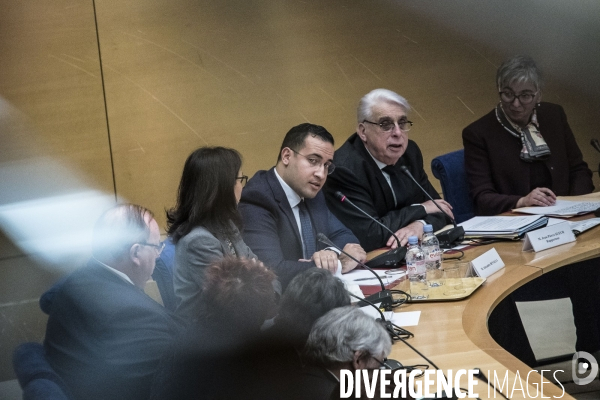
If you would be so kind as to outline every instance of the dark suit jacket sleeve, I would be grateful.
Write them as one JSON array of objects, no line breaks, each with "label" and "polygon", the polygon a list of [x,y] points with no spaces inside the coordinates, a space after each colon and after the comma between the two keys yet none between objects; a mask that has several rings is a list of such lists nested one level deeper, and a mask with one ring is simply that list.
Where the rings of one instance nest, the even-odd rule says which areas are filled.
[{"label": "dark suit jacket sleeve", "polygon": [[[360,176],[351,169],[343,166],[338,166],[332,175],[328,177],[324,190],[331,210],[357,236],[363,248],[368,251],[383,247],[392,234],[349,204],[343,203],[335,197],[335,192],[340,191],[359,207],[394,232],[418,220],[424,220],[428,223],[432,224],[435,230],[442,228],[445,224],[445,217],[439,213],[433,214],[427,214],[423,206],[419,205],[403,207],[399,209],[392,209],[381,215],[378,213],[373,196],[378,195],[372,191],[366,174]],[[439,196],[429,181],[423,169],[423,161],[420,151],[411,149],[411,153],[415,153],[411,160],[413,165],[411,172],[416,179],[434,199],[439,199]],[[415,203],[425,202],[425,196],[417,187],[411,195],[415,195]],[[400,179],[410,179],[405,176]]]},{"label": "dark suit jacket sleeve", "polygon": [[[277,205],[274,200],[259,190],[244,190],[239,206],[239,210],[242,216],[244,225],[243,236],[244,241],[263,263],[275,272],[285,288],[290,280],[299,273],[309,268],[316,266],[314,262],[301,262],[297,260],[290,260],[285,258],[282,248],[288,245],[282,241],[278,232],[278,222],[279,214],[276,209]],[[246,189],[250,189],[247,185]]]},{"label": "dark suit jacket sleeve", "polygon": [[480,137],[478,133],[469,126],[462,131],[465,161],[465,170],[467,174],[470,190],[470,195],[474,202],[477,215],[496,215],[514,208],[521,197],[522,196],[498,193],[496,186],[493,180],[493,172],[490,166],[490,157],[489,150],[484,140]]},{"label": "dark suit jacket sleeve", "polygon": [[586,163],[584,162],[582,154],[577,144],[572,131],[567,121],[567,118],[563,108],[560,106],[560,119],[563,124],[564,138],[566,145],[566,149],[569,166],[569,195],[581,195],[591,193],[594,189],[591,172]]}]

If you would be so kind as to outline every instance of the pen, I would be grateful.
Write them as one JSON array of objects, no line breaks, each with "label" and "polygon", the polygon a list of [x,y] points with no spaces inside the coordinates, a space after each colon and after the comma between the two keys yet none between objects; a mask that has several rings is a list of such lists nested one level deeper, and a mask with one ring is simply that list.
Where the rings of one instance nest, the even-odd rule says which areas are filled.
[{"label": "pen", "polygon": [[[361,278],[353,280],[354,282],[361,281],[371,280],[375,280],[378,278],[374,277],[370,277],[368,278]],[[385,275],[384,276],[380,276],[380,278],[389,278],[389,276]]]}]

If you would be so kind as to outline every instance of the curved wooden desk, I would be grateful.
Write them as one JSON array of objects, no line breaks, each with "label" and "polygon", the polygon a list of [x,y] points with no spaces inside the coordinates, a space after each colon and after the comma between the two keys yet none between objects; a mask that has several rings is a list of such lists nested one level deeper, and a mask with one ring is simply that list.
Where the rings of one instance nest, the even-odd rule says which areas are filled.
[{"label": "curved wooden desk", "polygon": [[[409,304],[396,311],[408,311],[421,310],[419,326],[408,328],[416,335],[408,342],[432,360],[442,370],[472,369],[478,367],[492,380],[488,373],[495,371],[502,380],[507,370],[509,386],[511,390],[518,372],[524,392],[515,389],[513,399],[536,397],[541,399],[540,384],[542,377],[537,372],[530,373],[531,369],[502,348],[490,337],[487,327],[488,317],[497,304],[515,289],[551,270],[582,260],[600,256],[600,226],[580,235],[575,242],[537,253],[529,252],[522,252],[522,242],[506,242],[470,249],[465,252],[465,260],[471,260],[493,247],[495,247],[507,267],[493,275],[469,298],[461,301],[447,302]],[[400,341],[393,346],[390,357],[401,361],[404,365],[423,364],[424,360]],[[555,386],[553,378],[547,371],[544,376],[543,395],[565,399],[572,398],[559,386]],[[488,397],[487,385],[479,383],[475,388],[481,398],[502,398],[491,390]],[[462,387],[467,387],[465,378]],[[529,385],[526,384],[529,373]],[[516,389],[521,388],[517,382]]]}]

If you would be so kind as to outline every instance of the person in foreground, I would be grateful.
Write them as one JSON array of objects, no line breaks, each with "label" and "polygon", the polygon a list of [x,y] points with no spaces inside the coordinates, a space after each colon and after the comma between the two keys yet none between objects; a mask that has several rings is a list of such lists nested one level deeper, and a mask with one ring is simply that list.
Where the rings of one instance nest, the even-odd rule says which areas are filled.
[{"label": "person in foreground", "polygon": [[244,224],[243,238],[250,247],[264,263],[274,270],[284,287],[300,272],[315,266],[327,269],[334,274],[340,265],[343,273],[352,270],[358,264],[344,255],[328,249],[317,240],[318,233],[323,233],[336,245],[363,263],[366,259],[366,254],[355,236],[328,209],[321,190],[328,176],[335,167],[332,162],[334,151],[334,139],[328,131],[321,126],[305,123],[294,127],[287,133],[281,146],[276,166],[267,171],[259,171],[252,177],[243,191],[240,202],[240,210]]},{"label": "person in foreground", "polygon": [[375,89],[364,96],[358,104],[356,132],[335,152],[334,161],[336,168],[326,183],[324,190],[330,210],[356,234],[364,248],[368,251],[387,246],[394,248],[398,246],[393,236],[378,224],[348,204],[343,203],[336,197],[336,192],[341,191],[350,200],[395,233],[403,247],[407,242],[409,236],[422,237],[424,224],[432,224],[436,231],[450,222],[409,177],[402,172],[402,167],[406,167],[419,183],[448,215],[453,218],[452,206],[440,197],[429,181],[423,167],[423,159],[420,149],[414,141],[408,139],[408,132],[413,124],[408,118],[410,107],[406,99],[394,92],[386,89]]},{"label": "person in foreground", "polygon": [[[463,140],[465,152],[465,167],[476,215],[496,215],[518,207],[554,205],[557,196],[589,194],[593,189],[592,174],[583,159],[567,120],[564,110],[560,105],[541,102],[543,81],[539,70],[532,58],[525,56],[517,56],[507,60],[498,68],[496,82],[500,100],[497,106],[488,114],[463,129]],[[600,271],[597,258],[557,269],[538,278],[515,291],[508,300],[541,300],[566,297],[571,297],[577,334],[576,350],[592,353],[600,351],[600,335],[597,300],[600,286]],[[490,331],[500,344],[509,346],[518,341],[513,332],[522,331],[506,325],[506,319],[493,314],[490,318]],[[531,349],[514,349],[517,356],[530,365],[535,362]]]},{"label": "person in foreground", "polygon": [[152,377],[157,367],[160,358],[172,340],[180,331],[180,326],[170,313],[143,292],[144,284],[149,280],[162,247],[159,228],[150,211],[140,206],[124,203],[102,214],[93,231],[93,257],[86,266],[76,271],[42,297],[44,308],[49,313],[44,344],[49,361],[54,370],[63,378],[74,399],[148,399]]},{"label": "person in foreground", "polygon": [[202,289],[205,269],[213,262],[228,256],[234,256],[255,259],[255,255],[244,242],[240,233],[241,219],[237,207],[243,185],[248,178],[241,173],[242,160],[240,155],[236,150],[220,147],[202,147],[191,153],[185,163],[179,187],[176,207],[167,212],[168,227],[167,231],[176,245],[174,269],[174,286],[178,304],[176,313],[190,321],[196,320],[200,314],[200,293]]},{"label": "person in foreground", "polygon": [[340,371],[344,369],[350,370],[354,375],[354,371],[363,369],[370,370],[378,369],[385,365],[385,361],[391,350],[392,343],[388,333],[377,321],[356,307],[349,306],[333,309],[316,321],[310,333],[303,353],[306,366],[302,374],[301,384],[291,390],[299,398],[324,399],[340,397]]},{"label": "person in foreground", "polygon": [[[274,273],[257,260],[227,256],[214,262],[205,268],[202,290],[199,295],[199,313],[194,323],[189,325],[184,335],[178,339],[162,361],[160,369],[154,380],[151,399],[205,399],[250,398],[240,380],[240,375],[257,372],[258,365],[247,364],[249,360],[259,360],[258,355],[264,355],[269,348],[265,345],[260,345],[260,329],[264,322],[275,315],[277,294],[273,287]],[[230,396],[229,392],[236,390],[246,396]],[[235,377],[235,381],[232,385],[231,377]]]},{"label": "person in foreground", "polygon": [[350,297],[342,281],[325,270],[317,268],[311,268],[297,275],[290,283],[282,295],[278,313],[272,330],[272,334],[284,337],[299,354],[305,344],[314,322],[320,317],[332,309],[351,305]]}]

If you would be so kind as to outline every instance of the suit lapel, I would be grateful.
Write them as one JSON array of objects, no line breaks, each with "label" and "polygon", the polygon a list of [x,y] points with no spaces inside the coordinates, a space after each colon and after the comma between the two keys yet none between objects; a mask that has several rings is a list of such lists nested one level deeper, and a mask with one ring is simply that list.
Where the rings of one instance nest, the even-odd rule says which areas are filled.
[{"label": "suit lapel", "polygon": [[274,168],[270,168],[272,169],[267,172],[267,181],[273,193],[274,197],[277,202],[280,209],[287,218],[287,222],[290,226],[297,240],[298,245],[302,243],[301,240],[298,226],[292,210],[286,195],[277,178],[275,175]]},{"label": "suit lapel", "polygon": [[388,183],[383,174],[367,150],[359,136],[356,133],[356,140],[354,144],[357,151],[360,154],[367,164],[378,185],[379,190],[378,193],[372,193],[372,197],[375,199],[383,197],[385,201],[387,210],[395,208],[394,196]]}]

